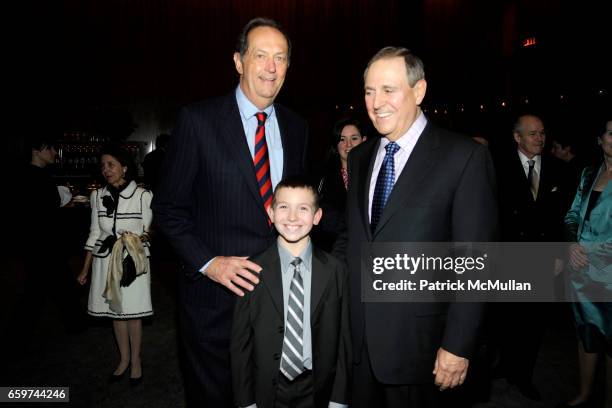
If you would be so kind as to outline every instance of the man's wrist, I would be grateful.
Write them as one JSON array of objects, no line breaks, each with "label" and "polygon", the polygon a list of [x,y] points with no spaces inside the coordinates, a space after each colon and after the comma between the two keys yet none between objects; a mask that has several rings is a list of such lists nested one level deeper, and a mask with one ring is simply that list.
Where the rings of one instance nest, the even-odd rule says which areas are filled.
[{"label": "man's wrist", "polygon": [[205,277],[207,274],[207,270],[208,268],[211,264],[217,257],[214,257],[206,263],[202,268],[200,268],[199,272],[201,272]]}]

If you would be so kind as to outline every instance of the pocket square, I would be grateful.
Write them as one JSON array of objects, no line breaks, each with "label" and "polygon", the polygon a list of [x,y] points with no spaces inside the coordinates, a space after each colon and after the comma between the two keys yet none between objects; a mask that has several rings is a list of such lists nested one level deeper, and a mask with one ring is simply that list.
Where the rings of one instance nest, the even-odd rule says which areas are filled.
[{"label": "pocket square", "polygon": [[551,192],[554,192],[558,191],[558,187],[556,186],[554,186],[551,190]]}]

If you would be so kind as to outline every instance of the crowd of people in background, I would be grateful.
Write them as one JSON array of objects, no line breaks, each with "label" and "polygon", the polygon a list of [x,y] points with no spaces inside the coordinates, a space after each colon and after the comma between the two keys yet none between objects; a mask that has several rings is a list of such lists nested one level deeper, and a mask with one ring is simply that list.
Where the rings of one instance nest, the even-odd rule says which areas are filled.
[{"label": "crowd of people in background", "polygon": [[[47,169],[55,157],[54,140],[37,137],[28,145],[31,155],[26,174],[30,198],[22,220],[38,256],[25,258],[25,284],[10,328],[15,345],[29,338],[41,303],[50,295],[60,306],[68,331],[80,332],[87,326],[75,283],[89,284],[88,315],[111,318],[120,359],[108,382],[117,383],[127,372],[132,385],[139,385],[143,376],[141,359],[142,318],[152,315],[150,251],[156,251],[151,229],[156,229],[177,255],[179,327],[185,355],[186,406],[361,406],[414,407],[471,406],[484,383],[469,380],[483,335],[500,372],[525,397],[536,402],[542,398],[532,378],[549,314],[570,311],[542,303],[466,304],[361,303],[359,254],[363,243],[456,241],[567,242],[570,248],[545,267],[542,274],[571,277],[572,313],[579,342],[579,393],[563,407],[592,407],[597,361],[605,359],[605,407],[612,407],[612,303],[592,302],[585,294],[584,287],[612,288],[612,117],[601,118],[602,129],[596,136],[575,131],[547,131],[559,118],[544,118],[533,112],[518,114],[512,129],[497,128],[496,134],[459,135],[439,127],[419,108],[428,88],[421,60],[405,48],[386,47],[374,56],[364,72],[365,106],[374,130],[368,131],[356,117],[343,117],[330,127],[328,160],[323,168],[309,170],[308,147],[309,132],[304,118],[275,101],[290,65],[292,49],[289,37],[277,22],[257,17],[242,29],[233,59],[240,83],[225,96],[189,105],[181,111],[172,135],[159,135],[156,150],[144,159],[144,185],[138,185],[130,155],[112,144],[100,152],[101,174],[107,184],[90,194],[91,221],[82,270],[78,275],[69,270],[54,221],[63,199]],[[268,262],[279,262],[295,276],[303,259],[308,295],[316,293],[315,268],[334,271],[332,290],[342,292],[345,274],[351,298],[329,296],[324,322],[331,325],[333,345],[320,341],[318,328],[286,334],[292,324],[300,326],[307,320],[292,321],[286,312],[295,296],[293,277],[273,283],[285,314],[274,320],[277,344],[259,344],[259,319],[248,316],[274,312],[274,302],[262,307],[260,285],[271,285]],[[245,363],[237,385],[231,363],[239,351],[242,363],[269,355],[263,368]],[[293,209],[294,201],[306,197],[285,219],[274,189],[279,185],[285,189],[281,201]],[[512,148],[490,151],[487,146],[499,139],[512,140]],[[590,137],[599,149],[594,161],[584,148]],[[310,227],[292,242],[291,238],[302,221]],[[320,319],[314,308],[299,319]],[[236,337],[251,351],[235,350]],[[308,176],[308,182],[296,181],[295,176]],[[263,369],[270,383],[261,382]],[[316,247],[335,254],[321,255]],[[241,333],[231,330],[240,321]]]}]

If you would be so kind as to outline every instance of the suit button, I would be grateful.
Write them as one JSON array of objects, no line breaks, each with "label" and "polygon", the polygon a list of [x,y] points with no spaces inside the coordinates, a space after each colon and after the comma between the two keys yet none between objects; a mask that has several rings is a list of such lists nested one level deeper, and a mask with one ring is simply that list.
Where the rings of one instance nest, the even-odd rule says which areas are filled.
[{"label": "suit button", "polygon": [[274,386],[277,385],[277,381],[278,380],[274,379],[273,378],[272,383]]},{"label": "suit button", "polygon": [[274,360],[278,360],[280,359],[280,355],[279,353],[275,353],[274,356]]},{"label": "suit button", "polygon": [[284,328],[283,326],[279,326],[278,329],[278,333],[284,333]]}]

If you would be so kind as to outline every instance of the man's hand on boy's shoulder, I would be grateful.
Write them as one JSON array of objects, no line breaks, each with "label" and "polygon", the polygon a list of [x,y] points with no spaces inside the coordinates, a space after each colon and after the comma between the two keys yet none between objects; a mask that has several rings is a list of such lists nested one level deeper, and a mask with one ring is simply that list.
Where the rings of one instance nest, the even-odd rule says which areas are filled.
[{"label": "man's hand on boy's shoulder", "polygon": [[254,291],[254,285],[259,283],[258,273],[263,269],[255,263],[247,259],[249,257],[221,256],[216,256],[206,270],[206,276],[216,282],[221,284],[229,289],[238,296],[244,296],[243,288],[249,291]]}]

